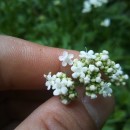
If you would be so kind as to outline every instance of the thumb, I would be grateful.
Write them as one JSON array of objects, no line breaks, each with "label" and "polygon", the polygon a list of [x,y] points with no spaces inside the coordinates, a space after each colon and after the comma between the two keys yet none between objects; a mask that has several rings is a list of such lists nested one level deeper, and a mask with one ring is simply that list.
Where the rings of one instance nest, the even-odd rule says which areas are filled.
[{"label": "thumb", "polygon": [[[71,129],[78,130],[96,130],[100,128],[102,128],[101,127],[108,116],[111,112],[113,108],[113,99],[111,98],[101,99],[103,98],[96,99],[96,101],[89,100],[87,97],[82,100],[84,101],[77,100],[66,106],[61,103],[57,97],[53,97],[43,104],[38,108],[27,118],[14,130],[73,130]],[[105,107],[105,112],[104,110]]]}]

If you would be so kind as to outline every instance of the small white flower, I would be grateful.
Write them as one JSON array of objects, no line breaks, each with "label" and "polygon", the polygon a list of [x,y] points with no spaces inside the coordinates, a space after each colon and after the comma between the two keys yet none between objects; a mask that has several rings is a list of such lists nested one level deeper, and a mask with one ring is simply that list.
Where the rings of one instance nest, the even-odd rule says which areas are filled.
[{"label": "small white flower", "polygon": [[67,87],[71,87],[74,83],[73,81],[69,80],[68,79],[67,86]]},{"label": "small white flower", "polygon": [[89,50],[88,53],[89,55],[93,55],[94,53],[94,51],[93,50]]},{"label": "small white flower", "polygon": [[91,77],[87,76],[84,78],[84,83],[86,84],[90,83],[90,78]]},{"label": "small white flower", "polygon": [[113,80],[117,80],[118,79],[117,75],[113,74],[113,75],[109,77]]},{"label": "small white flower", "polygon": [[82,58],[86,58],[86,52],[84,51],[80,51],[79,57]]},{"label": "small white flower", "polygon": [[47,86],[47,90],[50,90],[51,88],[52,85],[53,87],[56,77],[56,75],[51,76],[51,72],[50,71],[48,75],[44,75],[44,76],[46,79],[47,80],[45,84]]},{"label": "small white flower", "polygon": [[52,88],[54,90],[53,93],[54,96],[62,95],[66,95],[68,93],[68,89],[73,86],[74,83],[71,78],[67,78],[66,76],[67,75],[61,72],[58,72],[58,73],[52,76],[51,75],[51,71],[48,75],[44,75],[44,77],[45,77],[47,81],[46,80],[46,85],[48,90]]},{"label": "small white flower", "polygon": [[100,0],[104,3],[108,3],[108,0]]},{"label": "small white flower", "polygon": [[114,74],[118,76],[123,74],[123,71],[119,69],[120,70],[116,70],[118,71]]},{"label": "small white flower", "polygon": [[101,55],[101,60],[104,61],[108,60],[109,56],[107,55]]},{"label": "small white flower", "polygon": [[116,82],[116,84],[115,82],[116,86],[120,86],[121,85],[120,82]]},{"label": "small white flower", "polygon": [[107,62],[107,66],[111,66],[112,64],[110,59],[108,59]]},{"label": "small white flower", "polygon": [[113,71],[113,68],[108,68],[107,72],[110,73]]},{"label": "small white flower", "polygon": [[102,88],[99,93],[104,95],[102,96],[104,97],[111,96],[112,92],[112,89],[110,87],[111,84],[109,83],[105,83],[102,87]]},{"label": "small white flower", "polygon": [[121,68],[120,64],[115,64],[114,68],[115,67],[117,69]]},{"label": "small white flower", "polygon": [[106,55],[110,54],[109,53],[108,51],[104,50],[101,52]]},{"label": "small white flower", "polygon": [[96,62],[96,66],[100,67],[101,65],[102,67],[102,63],[103,62],[100,61]]},{"label": "small white flower", "polygon": [[92,85],[90,87],[91,92],[92,91],[93,91],[97,89],[96,86]]},{"label": "small white flower", "polygon": [[109,27],[111,23],[111,20],[108,18],[107,18],[103,20],[100,25],[105,27]]},{"label": "small white flower", "polygon": [[129,77],[126,73],[123,77],[125,78],[123,79],[127,79],[125,80],[129,79]]},{"label": "small white flower", "polygon": [[100,7],[104,4],[105,4],[109,1],[107,0],[89,0],[89,1],[95,8]]},{"label": "small white flower", "polygon": [[56,75],[57,77],[61,77],[63,73],[62,72],[58,72]]},{"label": "small white flower", "polygon": [[96,82],[99,83],[101,82],[101,78],[100,77],[96,77]]},{"label": "small white flower", "polygon": [[61,1],[59,0],[54,0],[54,5],[56,5],[56,6],[61,4]]},{"label": "small white flower", "polygon": [[126,85],[126,82],[122,82],[122,85]]},{"label": "small white flower", "polygon": [[84,1],[84,3],[82,13],[87,13],[91,12],[92,8],[90,2],[88,1]]},{"label": "small white flower", "polygon": [[75,97],[75,94],[69,94],[69,98],[72,99]]},{"label": "small white flower", "polygon": [[79,57],[82,58],[84,58],[88,60],[95,59],[96,57],[94,53],[94,51],[90,50],[87,52],[88,51],[84,52],[86,51],[80,51]]},{"label": "small white flower", "polygon": [[66,105],[70,102],[66,99],[62,99],[61,102]]},{"label": "small white flower", "polygon": [[68,52],[64,51],[62,56],[59,56],[59,60],[62,61],[62,66],[64,66],[64,67],[68,65],[66,64],[72,65],[73,63],[72,58],[75,56],[72,54],[68,54]]},{"label": "small white flower", "polygon": [[61,82],[62,82],[62,84],[66,86],[68,82],[66,78],[63,78]]},{"label": "small white flower", "polygon": [[90,2],[95,8],[98,7],[102,6],[102,2],[98,0],[89,0]]},{"label": "small white flower", "polygon": [[72,75],[73,78],[78,78],[80,76],[84,77],[86,75],[84,73],[89,69],[86,67],[84,67],[84,65],[81,61],[77,61],[71,68],[71,69],[74,73]]},{"label": "small white flower", "polygon": [[89,69],[92,73],[95,69],[95,66],[90,64],[89,67]]},{"label": "small white flower", "polygon": [[96,81],[94,77],[93,79],[92,77],[91,82],[95,82]]},{"label": "small white flower", "polygon": [[63,78],[62,80],[62,84],[63,84],[68,87],[71,87],[72,86],[74,82],[70,80],[72,79],[69,78]]},{"label": "small white flower", "polygon": [[55,81],[55,85],[54,85],[53,89],[55,89],[53,93],[53,95],[58,96],[58,95],[62,95],[63,93],[63,95],[67,94],[68,90],[66,86],[65,88],[65,86],[62,82],[61,79],[57,78]]},{"label": "small white flower", "polygon": [[91,99],[94,99],[98,97],[96,96],[98,95],[94,94],[89,95],[91,96]]},{"label": "small white flower", "polygon": [[93,5],[95,8],[100,7],[104,4],[105,4],[109,1],[107,0],[85,0],[83,4],[83,8],[82,13],[86,13],[91,12],[92,8]]},{"label": "small white flower", "polygon": [[97,67],[95,67],[95,72],[99,72],[99,68]]}]

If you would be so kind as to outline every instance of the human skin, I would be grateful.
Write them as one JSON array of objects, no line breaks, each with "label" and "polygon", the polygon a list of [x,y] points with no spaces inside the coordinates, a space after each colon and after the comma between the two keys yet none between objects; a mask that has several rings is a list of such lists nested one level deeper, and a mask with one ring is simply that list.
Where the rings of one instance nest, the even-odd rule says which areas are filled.
[{"label": "human skin", "polygon": [[[47,91],[45,85],[44,87],[45,79],[43,78],[43,74],[48,74],[48,72],[57,73],[55,72],[61,71],[65,72],[70,73],[68,67],[63,68],[58,58],[62,53],[64,49],[53,48],[40,45],[16,38],[7,36],[0,36],[0,129],[6,130],[10,130],[15,128],[15,130],[76,130],[96,130],[101,129],[104,123],[112,111],[114,106],[114,101],[113,97],[104,98],[99,96],[96,100],[92,100],[87,97],[79,96],[79,98],[68,105],[63,105],[60,101],[58,97],[53,97],[51,92]],[[70,50],[68,51],[76,56],[77,56],[79,52]],[[83,93],[80,89],[78,93]]]}]

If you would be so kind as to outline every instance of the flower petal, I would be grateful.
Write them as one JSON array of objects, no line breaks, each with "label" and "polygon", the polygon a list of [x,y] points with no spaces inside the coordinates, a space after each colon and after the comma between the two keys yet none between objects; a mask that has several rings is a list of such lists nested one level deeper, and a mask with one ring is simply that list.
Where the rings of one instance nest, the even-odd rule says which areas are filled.
[{"label": "flower petal", "polygon": [[74,73],[77,69],[77,67],[76,66],[72,66],[71,69]]},{"label": "flower petal", "polygon": [[77,73],[73,73],[72,76],[73,78],[77,78],[78,76],[78,74]]},{"label": "flower petal", "polygon": [[85,72],[89,69],[87,67],[83,67],[82,70],[84,72]]},{"label": "flower petal", "polygon": [[73,54],[72,54],[70,54],[68,55],[71,60],[74,56]]},{"label": "flower petal", "polygon": [[53,93],[54,96],[57,96],[61,94],[61,91],[59,89],[55,89]]},{"label": "flower petal", "polygon": [[64,60],[64,57],[63,56],[59,56],[59,60],[62,61]]},{"label": "flower petal", "polygon": [[66,93],[67,95],[68,89],[66,87],[62,87],[61,89],[61,93],[65,95]]}]

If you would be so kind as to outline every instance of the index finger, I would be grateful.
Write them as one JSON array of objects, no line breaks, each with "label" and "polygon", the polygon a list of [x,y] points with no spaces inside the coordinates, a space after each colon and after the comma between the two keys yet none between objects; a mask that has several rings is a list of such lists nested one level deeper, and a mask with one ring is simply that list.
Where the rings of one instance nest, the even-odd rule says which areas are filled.
[{"label": "index finger", "polygon": [[[47,74],[49,72],[55,73],[59,71],[63,71],[63,68],[61,68],[61,64],[58,59],[58,56],[62,54],[63,50],[64,49],[53,48],[40,45],[36,44],[20,39],[12,37],[6,36],[0,36],[0,90],[19,89],[39,89],[43,88],[44,81],[43,76],[43,74]],[[78,53],[75,51],[70,51],[71,53],[76,54]]]}]

